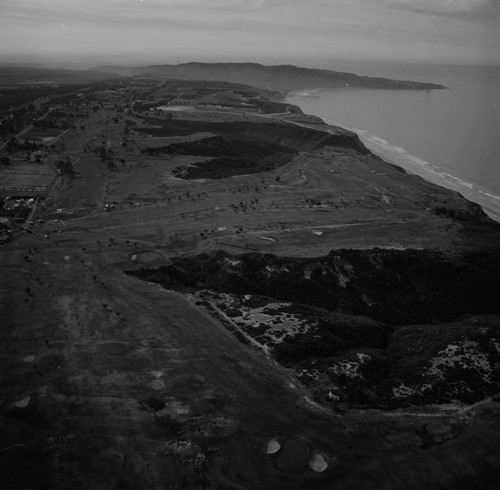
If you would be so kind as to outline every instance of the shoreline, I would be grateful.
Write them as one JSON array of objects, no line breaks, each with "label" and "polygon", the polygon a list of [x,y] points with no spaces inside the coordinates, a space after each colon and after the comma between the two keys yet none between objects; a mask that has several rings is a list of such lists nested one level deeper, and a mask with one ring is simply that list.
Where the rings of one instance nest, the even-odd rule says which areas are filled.
[{"label": "shoreline", "polygon": [[367,148],[374,153],[390,163],[398,166],[410,173],[417,175],[434,184],[457,192],[470,201],[480,205],[486,214],[496,222],[500,223],[500,196],[495,195],[479,188],[480,184],[475,184],[457,177],[439,168],[438,166],[410,154],[400,147],[394,147],[396,151],[386,147],[386,140],[370,134],[367,131],[353,128],[346,128],[356,133]]},{"label": "shoreline", "polygon": [[[493,220],[500,223],[500,195],[495,195],[480,184],[467,181],[459,178],[447,172],[434,164],[409,153],[402,146],[393,145],[386,140],[370,133],[366,130],[346,126],[340,122],[328,119],[315,114],[311,114],[323,120],[326,125],[333,125],[354,132],[371,152],[388,162],[397,166],[412,174],[419,176],[431,183],[459,193],[468,200],[480,205],[484,212]],[[285,96],[285,101],[290,104],[299,105],[294,101],[290,98],[307,97],[320,98],[314,94],[324,89],[320,88],[306,88],[288,92]]]}]

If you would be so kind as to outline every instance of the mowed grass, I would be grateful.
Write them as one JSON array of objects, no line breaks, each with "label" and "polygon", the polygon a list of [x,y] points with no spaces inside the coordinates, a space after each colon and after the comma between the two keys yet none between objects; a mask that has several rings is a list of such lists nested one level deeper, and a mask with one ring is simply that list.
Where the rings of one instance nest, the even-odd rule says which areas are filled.
[{"label": "mowed grass", "polygon": [[[456,237],[458,228],[451,225],[450,220],[435,215],[431,210],[435,201],[441,202],[443,198],[436,190],[424,200],[420,191],[424,181],[413,181],[388,165],[343,151],[329,149],[317,154],[301,153],[289,163],[275,170],[223,179],[204,179],[188,180],[176,178],[172,171],[179,166],[190,166],[205,157],[182,155],[141,156],[134,160],[122,149],[117,152],[117,158],[124,158],[127,162],[108,174],[104,201],[117,203],[116,209],[88,222],[89,229],[101,233],[109,229],[110,236],[135,238],[142,237],[154,244],[168,245],[176,253],[183,245],[186,251],[225,248],[229,250],[261,250],[275,253],[311,256],[326,253],[333,248],[358,248],[385,247],[402,248],[447,247]],[[274,240],[261,240],[262,235]]]},{"label": "mowed grass", "polygon": [[52,169],[47,165],[23,162],[15,159],[11,159],[11,165],[0,168],[0,189],[7,192],[11,189],[23,189],[28,190],[50,185],[56,176]]}]

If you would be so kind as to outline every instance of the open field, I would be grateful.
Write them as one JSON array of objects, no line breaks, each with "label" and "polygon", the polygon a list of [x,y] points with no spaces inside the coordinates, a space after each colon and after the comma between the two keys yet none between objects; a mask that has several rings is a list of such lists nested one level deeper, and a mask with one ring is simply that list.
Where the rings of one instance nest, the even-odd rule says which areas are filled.
[{"label": "open field", "polygon": [[[303,145],[289,162],[259,173],[220,179],[180,179],[172,171],[210,158],[193,154],[148,154],[141,150],[211,138],[217,131],[151,136],[154,123],[110,109],[100,109],[85,119],[85,129],[70,130],[59,139],[64,149],[48,159],[70,158],[76,175],[62,178],[36,215],[46,220],[0,249],[0,319],[0,469],[4,488],[109,489],[307,489],[494,488],[500,480],[500,449],[499,404],[492,399],[469,408],[457,402],[451,407],[405,407],[395,411],[343,406],[336,411],[314,401],[314,392],[293,369],[282,366],[262,349],[239,341],[220,316],[209,313],[198,293],[164,288],[124,273],[170,264],[172,259],[221,250],[235,255],[250,252],[300,258],[320,257],[338,249],[430,250],[451,255],[498,246],[499,230],[459,195],[406,174],[377,158],[346,147],[307,142],[305,127],[274,121],[292,134],[276,144]],[[252,115],[208,114],[195,111],[174,116],[176,121],[261,123],[268,118]],[[92,150],[100,145],[112,150],[113,169]],[[137,122],[125,136],[125,118]],[[331,136],[325,125],[320,140]]]},{"label": "open field", "polygon": [[[275,171],[220,180],[187,181],[173,177],[171,171],[179,165],[186,165],[198,159],[189,156],[141,157],[141,161],[108,176],[102,201],[117,202],[117,208],[110,213],[101,213],[75,220],[68,226],[47,225],[47,232],[61,231],[65,236],[92,242],[95,237],[112,237],[116,240],[139,238],[148,239],[150,246],[158,245],[175,253],[185,247],[189,251],[206,251],[220,248],[230,250],[262,250],[283,255],[314,256],[336,248],[371,248],[375,246],[393,248],[450,248],[457,239],[461,227],[444,217],[437,216],[430,210],[451,198],[446,191],[430,187],[425,201],[420,200],[420,187],[427,184],[417,178],[406,178],[407,184],[398,180],[400,173],[388,165],[375,174],[370,169],[370,157],[359,163],[357,157],[347,154],[336,160],[336,151],[326,151],[318,155],[301,155],[288,164]],[[263,241],[262,236],[274,239]]]},{"label": "open field", "polygon": [[10,165],[0,169],[0,196],[6,196],[26,192],[43,195],[57,176],[50,166],[13,160]]}]

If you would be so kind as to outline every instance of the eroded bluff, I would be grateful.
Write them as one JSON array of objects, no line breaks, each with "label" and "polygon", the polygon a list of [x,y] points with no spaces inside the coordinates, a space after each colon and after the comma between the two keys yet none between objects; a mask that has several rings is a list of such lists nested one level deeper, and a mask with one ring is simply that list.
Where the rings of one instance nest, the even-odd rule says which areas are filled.
[{"label": "eroded bluff", "polygon": [[285,366],[293,368],[301,381],[310,386],[318,400],[335,405],[345,403],[375,406],[399,406],[409,404],[441,403],[457,400],[471,403],[500,392],[500,264],[500,251],[492,249],[449,254],[437,251],[372,249],[368,250],[338,250],[319,258],[295,258],[256,253],[234,255],[221,251],[190,257],[174,257],[170,265],[159,268],[128,272],[142,279],[158,283],[168,289],[196,292],[203,304],[243,341],[263,349]]}]

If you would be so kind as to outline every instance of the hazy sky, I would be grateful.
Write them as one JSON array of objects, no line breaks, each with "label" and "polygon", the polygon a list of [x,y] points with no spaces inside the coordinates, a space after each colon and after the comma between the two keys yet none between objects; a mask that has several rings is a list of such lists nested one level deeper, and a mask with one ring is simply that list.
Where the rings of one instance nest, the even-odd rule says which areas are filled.
[{"label": "hazy sky", "polygon": [[104,63],[172,63],[190,61],[257,61],[273,63],[290,63],[308,66],[337,59],[427,61],[469,63],[500,63],[499,34],[499,0],[0,0],[0,61],[65,61],[91,64]]}]

